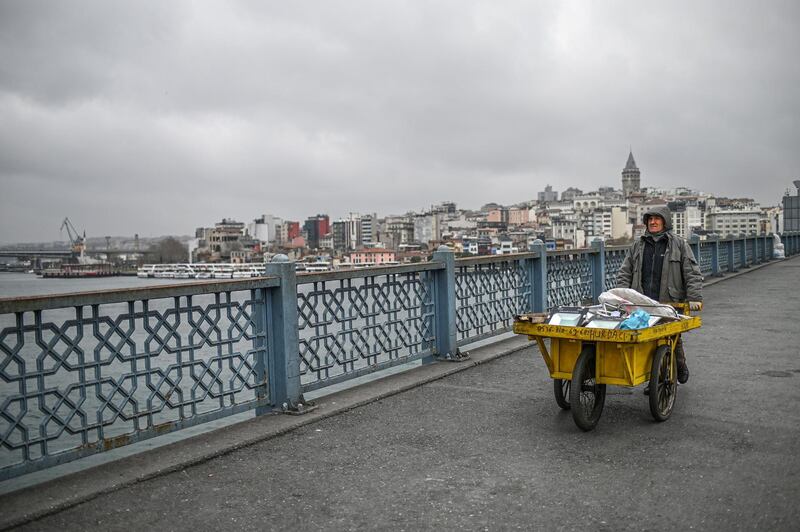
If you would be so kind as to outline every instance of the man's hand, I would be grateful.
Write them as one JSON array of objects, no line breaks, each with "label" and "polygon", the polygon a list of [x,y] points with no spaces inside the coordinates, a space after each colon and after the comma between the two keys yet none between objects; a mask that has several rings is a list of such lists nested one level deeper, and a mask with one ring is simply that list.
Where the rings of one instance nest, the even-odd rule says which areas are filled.
[{"label": "man's hand", "polygon": [[696,301],[690,301],[689,304],[689,310],[692,311],[700,311],[702,308],[702,302]]}]

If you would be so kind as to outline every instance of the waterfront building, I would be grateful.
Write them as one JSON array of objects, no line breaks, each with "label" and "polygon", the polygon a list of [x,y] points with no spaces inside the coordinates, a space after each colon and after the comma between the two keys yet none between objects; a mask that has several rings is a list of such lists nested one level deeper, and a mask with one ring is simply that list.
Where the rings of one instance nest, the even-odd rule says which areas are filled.
[{"label": "waterfront building", "polygon": [[275,242],[278,237],[283,220],[280,218],[270,214],[262,214],[261,216],[253,220],[248,226],[248,231],[252,237],[262,242],[267,243]]},{"label": "waterfront building", "polygon": [[442,215],[438,213],[430,213],[432,214],[419,215],[415,216],[413,220],[414,225],[413,232],[415,241],[422,243],[427,244],[433,241],[439,241],[442,237],[442,225],[441,223]]},{"label": "waterfront building", "polygon": [[486,219],[487,222],[499,222],[507,224],[509,223],[509,210],[504,207],[500,207],[493,209],[489,210]]},{"label": "waterfront building", "polygon": [[511,208],[508,212],[508,223],[511,225],[521,225],[529,223],[529,212],[530,212],[528,208]]},{"label": "waterfront building", "polygon": [[351,245],[351,225],[349,220],[335,220],[332,225],[332,249],[338,253],[345,252],[353,248]]},{"label": "waterfront building", "polygon": [[370,248],[351,252],[349,255],[349,262],[354,265],[380,265],[388,263],[395,263],[397,260],[397,256],[395,251],[386,249]]},{"label": "waterfront building", "polygon": [[583,195],[574,197],[572,201],[572,208],[576,210],[589,211],[599,208],[605,207],[607,202],[606,198],[596,193]]},{"label": "waterfront building", "polygon": [[455,214],[457,211],[456,202],[451,202],[446,201],[436,205],[431,206],[431,213],[448,214]]},{"label": "waterfront building", "polygon": [[401,244],[408,244],[414,242],[414,222],[407,217],[393,217],[385,219],[385,229],[380,236],[380,241],[384,243],[389,249],[396,249]]},{"label": "waterfront building", "polygon": [[669,201],[667,205],[672,215],[673,228],[673,232],[677,235],[683,238],[688,238],[697,231],[704,229],[704,218],[702,209],[698,206],[697,202],[687,201]]},{"label": "waterfront building", "polygon": [[360,217],[359,222],[359,232],[360,238],[357,243],[356,247],[362,246],[367,247],[371,247],[378,242],[378,221],[377,214],[373,213],[374,214],[368,214]]},{"label": "waterfront building", "polygon": [[207,244],[211,262],[227,261],[230,257],[231,251],[240,250],[244,247],[242,241],[245,234],[245,224],[226,217],[220,222],[215,224],[215,226],[208,234]]},{"label": "waterfront building", "polygon": [[545,188],[544,191],[538,192],[537,199],[539,203],[546,203],[558,201],[558,191],[553,191],[552,186],[548,184]]},{"label": "waterfront building", "polygon": [[583,195],[583,191],[574,187],[570,187],[561,193],[561,202],[570,202],[577,196]]},{"label": "waterfront building", "polygon": [[758,234],[761,227],[762,212],[760,206],[755,203],[738,204],[725,202],[724,206],[719,205],[713,197],[706,202],[705,227],[708,232],[715,233],[722,236],[743,234],[748,235]]},{"label": "waterfront building", "polygon": [[317,214],[316,216],[310,217],[307,219],[303,227],[303,230],[306,235],[306,240],[309,248],[316,249],[320,247],[320,239],[322,238],[330,232],[330,227],[329,216],[326,214]]},{"label": "waterfront building", "polygon": [[790,196],[788,190],[782,201],[783,217],[783,222],[780,228],[780,232],[791,232],[800,231],[800,180],[794,182],[795,187],[797,187],[797,195]]},{"label": "waterfront building", "polygon": [[631,150],[626,165],[622,172],[622,185],[623,197],[627,198],[631,193],[640,191],[640,171],[635,161]]},{"label": "waterfront building", "polygon": [[325,235],[319,238],[318,245],[318,249],[325,250],[334,250],[334,243],[333,234],[334,233],[330,232]]}]

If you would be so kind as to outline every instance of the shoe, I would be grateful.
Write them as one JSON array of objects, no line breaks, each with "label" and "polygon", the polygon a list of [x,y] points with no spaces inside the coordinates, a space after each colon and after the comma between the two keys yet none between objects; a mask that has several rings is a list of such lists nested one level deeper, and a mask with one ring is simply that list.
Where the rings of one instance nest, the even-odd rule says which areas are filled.
[{"label": "shoe", "polygon": [[684,384],[688,381],[689,377],[689,371],[685,361],[679,361],[677,365],[677,375],[678,383]]}]

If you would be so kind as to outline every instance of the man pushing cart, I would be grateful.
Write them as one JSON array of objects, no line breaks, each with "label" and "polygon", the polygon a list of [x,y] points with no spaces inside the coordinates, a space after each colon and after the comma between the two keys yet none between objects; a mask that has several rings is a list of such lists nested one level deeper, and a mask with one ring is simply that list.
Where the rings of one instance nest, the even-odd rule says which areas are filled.
[{"label": "man pushing cart", "polygon": [[554,397],[561,408],[571,410],[576,424],[585,431],[594,429],[602,414],[608,384],[632,387],[646,382],[651,413],[657,421],[664,421],[670,417],[675,401],[678,383],[686,383],[689,376],[681,334],[701,326],[700,318],[689,314],[702,308],[702,275],[688,243],[672,233],[671,215],[666,207],[658,207],[644,213],[643,221],[648,230],[630,249],[618,274],[618,288],[601,295],[599,306],[559,308],[547,315],[525,315],[515,318],[514,331],[537,341],[540,352],[554,381]]}]

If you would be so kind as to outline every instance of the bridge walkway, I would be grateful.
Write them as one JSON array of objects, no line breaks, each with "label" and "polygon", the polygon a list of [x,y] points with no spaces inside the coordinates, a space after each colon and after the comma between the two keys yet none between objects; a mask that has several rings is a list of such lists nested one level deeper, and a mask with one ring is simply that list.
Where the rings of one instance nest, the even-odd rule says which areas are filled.
[{"label": "bridge walkway", "polygon": [[[800,357],[797,319],[800,314],[800,260],[786,260],[707,287],[703,328],[685,336],[691,379],[680,391],[673,416],[667,423],[654,423],[640,389],[610,388],[601,424],[591,434],[577,430],[569,413],[560,411],[552,398],[552,383],[534,346],[408,390],[302,426],[284,434],[184,468],[105,493],[83,503],[24,525],[23,530],[120,530],[156,528],[174,530],[240,529],[244,530],[495,529],[741,529],[794,530],[800,517],[800,452]],[[320,409],[335,408],[335,396],[323,400]],[[92,474],[113,474],[113,465]]]}]

